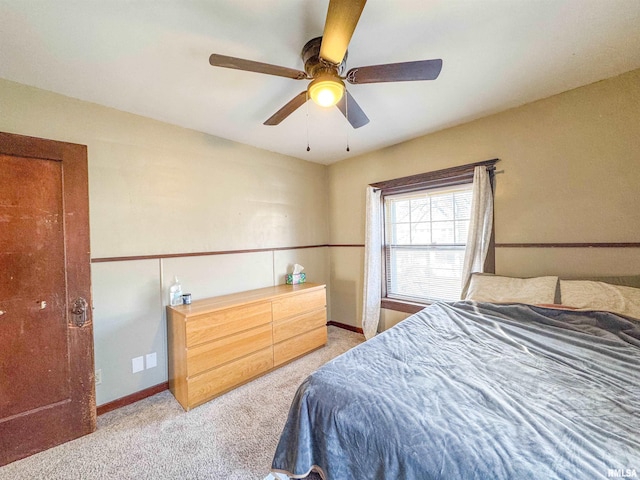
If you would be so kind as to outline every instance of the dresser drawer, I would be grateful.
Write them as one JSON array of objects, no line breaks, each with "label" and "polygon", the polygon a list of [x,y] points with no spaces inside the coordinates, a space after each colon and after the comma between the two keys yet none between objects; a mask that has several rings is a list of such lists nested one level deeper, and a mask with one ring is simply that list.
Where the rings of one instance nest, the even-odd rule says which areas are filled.
[{"label": "dresser drawer", "polygon": [[187,380],[188,386],[189,407],[192,408],[247,381],[268,371],[273,367],[273,357],[271,347],[226,364],[220,367],[203,373]]},{"label": "dresser drawer", "polygon": [[290,317],[322,308],[326,306],[326,298],[325,289],[321,289],[308,292],[275,299],[272,301],[273,319],[275,321],[281,319]]},{"label": "dresser drawer", "polygon": [[283,320],[279,320],[273,324],[273,342],[277,343],[326,325],[326,309],[322,307],[322,309]]},{"label": "dresser drawer", "polygon": [[274,344],[273,349],[275,367],[304,354],[314,349],[325,345],[327,341],[327,330],[326,325],[298,336],[289,339],[280,343]]},{"label": "dresser drawer", "polygon": [[189,305],[167,306],[168,373],[170,390],[185,410],[189,410],[234,388],[273,370],[275,357],[281,365],[325,344],[327,340],[326,317],[326,290],[324,285],[308,283],[300,285],[279,285],[214,297],[196,300]]},{"label": "dresser drawer", "polygon": [[214,368],[252,353],[265,348],[270,348],[272,344],[272,330],[271,325],[267,324],[226,337],[210,342],[187,349],[187,375],[191,377],[209,369]]},{"label": "dresser drawer", "polygon": [[270,302],[262,302],[240,307],[226,309],[202,315],[188,319],[186,325],[186,345],[188,348],[200,344],[214,340],[271,322],[271,307]]}]

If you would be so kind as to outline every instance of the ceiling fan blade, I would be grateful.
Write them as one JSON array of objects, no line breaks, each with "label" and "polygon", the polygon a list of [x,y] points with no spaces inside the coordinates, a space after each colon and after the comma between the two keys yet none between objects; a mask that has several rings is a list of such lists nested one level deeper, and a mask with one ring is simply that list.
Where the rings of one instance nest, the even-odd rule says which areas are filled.
[{"label": "ceiling fan blade", "polygon": [[330,0],[325,24],[320,53],[320,58],[337,65],[341,63],[343,59],[352,36],[365,5],[366,0]]},{"label": "ceiling fan blade", "polygon": [[268,125],[270,126],[277,125],[281,122],[307,101],[307,91],[305,90],[296,96],[268,119],[264,123],[264,125]]},{"label": "ceiling fan blade", "polygon": [[296,79],[307,79],[309,78],[305,72],[298,70],[285,67],[227,56],[216,54],[212,54],[209,59],[209,63],[213,66],[221,67],[240,70],[266,74]]},{"label": "ceiling fan blade", "polygon": [[428,60],[407,62],[359,67],[353,68],[347,72],[346,79],[351,84],[374,83],[404,81],[435,80],[439,75],[442,68],[442,59],[434,59]]},{"label": "ceiling fan blade", "polygon": [[346,89],[342,99],[338,102],[337,106],[355,130],[369,123],[369,119],[355,100]]}]

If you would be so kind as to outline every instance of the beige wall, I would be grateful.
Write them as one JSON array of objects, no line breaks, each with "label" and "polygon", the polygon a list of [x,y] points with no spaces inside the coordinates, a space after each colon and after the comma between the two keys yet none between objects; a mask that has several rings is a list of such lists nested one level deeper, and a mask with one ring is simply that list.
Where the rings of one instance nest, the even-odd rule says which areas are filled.
[{"label": "beige wall", "polygon": [[[621,76],[584,87],[460,126],[422,137],[405,143],[331,165],[329,169],[330,213],[330,244],[362,244],[364,240],[364,191],[368,183],[494,158],[500,158],[496,180],[495,205],[496,242],[508,243],[640,242],[640,69]],[[639,249],[581,248],[577,249],[525,248],[497,248],[496,267],[498,273],[513,275],[537,275],[547,273],[569,275],[640,274],[640,253]],[[360,325],[361,299],[362,255],[356,247],[331,247],[331,264],[340,266],[331,270],[332,320],[353,325]],[[354,290],[343,291],[340,285],[356,285]]]},{"label": "beige wall", "polygon": [[[0,131],[88,145],[91,255],[95,258],[325,245],[328,241],[327,170],[325,166],[307,162],[7,81],[0,80]],[[96,368],[102,370],[102,384],[97,387],[97,401],[99,405],[167,380],[166,357],[166,330],[164,312],[169,282],[178,274],[185,289],[198,298],[284,283],[284,275],[296,262],[305,265],[309,281],[327,283],[329,279],[327,247],[274,251],[253,253],[98,263],[92,263]],[[158,366],[133,375],[131,358],[157,353]]]},{"label": "beige wall", "polygon": [[327,242],[326,167],[133,115],[14,83],[0,80],[0,127],[3,131],[88,145],[92,258],[108,257],[323,244]]},{"label": "beige wall", "polygon": [[[332,244],[339,245],[364,243],[364,188],[369,183],[499,157],[496,193],[496,239],[500,243],[575,242],[639,242],[640,234],[640,70],[480,120],[325,167],[24,86],[0,79],[0,130],[88,145],[92,258]],[[98,405],[167,380],[164,308],[169,280],[176,273],[195,298],[279,283],[294,262],[307,266],[309,281],[329,283],[330,319],[350,325],[360,326],[363,259],[362,247],[340,246],[215,256],[96,263],[92,265],[96,367],[102,370],[103,384],[97,388]],[[497,272],[512,275],[563,274],[632,274],[640,272],[640,252],[636,249],[497,249]],[[131,374],[131,358],[157,352],[158,367]],[[405,318],[403,314],[383,310],[383,326],[390,326]]]}]

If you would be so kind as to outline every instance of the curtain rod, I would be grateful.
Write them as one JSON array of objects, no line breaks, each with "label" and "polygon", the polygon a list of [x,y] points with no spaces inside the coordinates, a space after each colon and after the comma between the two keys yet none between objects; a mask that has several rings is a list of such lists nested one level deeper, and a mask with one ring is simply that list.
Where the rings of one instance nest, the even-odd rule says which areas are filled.
[{"label": "curtain rod", "polygon": [[470,175],[477,166],[486,166],[488,172],[495,172],[495,164],[501,159],[495,158],[494,159],[462,165],[447,168],[398,178],[384,181],[370,183],[369,186],[383,190],[394,187],[397,184],[409,186],[414,184],[427,183],[431,181],[460,178]]}]

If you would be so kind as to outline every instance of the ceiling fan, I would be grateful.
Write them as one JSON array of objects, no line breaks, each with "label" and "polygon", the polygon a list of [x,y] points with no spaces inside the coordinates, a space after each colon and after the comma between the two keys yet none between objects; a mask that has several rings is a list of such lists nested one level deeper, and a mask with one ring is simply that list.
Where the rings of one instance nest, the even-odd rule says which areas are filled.
[{"label": "ceiling fan", "polygon": [[299,80],[311,80],[306,90],[302,91],[264,122],[264,125],[277,125],[310,99],[319,105],[326,107],[337,106],[353,128],[359,128],[369,123],[369,119],[345,87],[344,80],[351,84],[376,83],[402,81],[433,80],[437,78],[442,68],[442,59],[437,59],[367,66],[352,68],[343,76],[347,55],[347,48],[367,0],[330,0],[323,35],[306,42],[301,54],[305,71],[212,53],[209,59],[210,64],[214,66],[268,74]]}]

